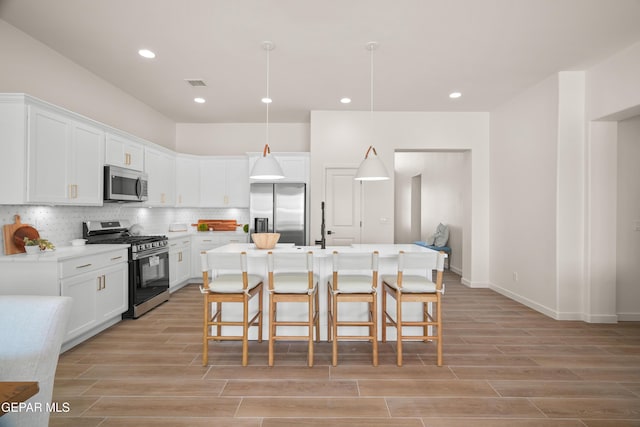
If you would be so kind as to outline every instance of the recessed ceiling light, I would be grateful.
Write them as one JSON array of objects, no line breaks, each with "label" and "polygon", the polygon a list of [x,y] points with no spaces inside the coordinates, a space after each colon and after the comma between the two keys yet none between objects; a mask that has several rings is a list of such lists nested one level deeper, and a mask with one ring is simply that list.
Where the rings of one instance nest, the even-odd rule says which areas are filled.
[{"label": "recessed ceiling light", "polygon": [[449,94],[449,97],[453,99],[460,98],[462,96],[461,92],[453,92]]},{"label": "recessed ceiling light", "polygon": [[351,103],[351,99],[347,97],[344,97],[340,99],[340,102],[344,104],[348,104]]},{"label": "recessed ceiling light", "polygon": [[144,57],[145,58],[152,59],[156,57],[155,53],[150,50],[146,49],[140,49],[138,52],[140,56]]},{"label": "recessed ceiling light", "polygon": [[194,97],[194,102],[202,104],[206,102],[206,100],[204,98],[200,97],[196,97],[195,99]]},{"label": "recessed ceiling light", "polygon": [[261,99],[262,102],[266,104],[268,104],[272,103],[272,99],[268,97],[265,97]]}]

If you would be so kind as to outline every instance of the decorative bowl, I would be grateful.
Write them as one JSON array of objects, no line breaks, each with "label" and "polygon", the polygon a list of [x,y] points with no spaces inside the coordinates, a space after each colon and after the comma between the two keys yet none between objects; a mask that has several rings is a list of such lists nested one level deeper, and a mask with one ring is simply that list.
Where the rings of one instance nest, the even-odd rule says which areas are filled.
[{"label": "decorative bowl", "polygon": [[273,249],[277,243],[280,237],[280,233],[253,233],[251,236],[253,241],[255,244],[256,248],[261,249]]}]

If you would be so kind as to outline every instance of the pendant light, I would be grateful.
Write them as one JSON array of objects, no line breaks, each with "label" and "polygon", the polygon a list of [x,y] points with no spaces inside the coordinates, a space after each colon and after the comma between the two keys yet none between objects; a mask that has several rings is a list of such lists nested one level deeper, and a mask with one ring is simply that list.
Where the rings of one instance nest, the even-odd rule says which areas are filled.
[{"label": "pendant light", "polygon": [[264,147],[262,156],[257,159],[250,174],[250,179],[263,180],[277,180],[285,178],[283,171],[277,160],[271,155],[271,151],[269,145],[269,106],[272,101],[269,95],[269,57],[270,51],[274,49],[275,45],[269,41],[262,42],[262,48],[266,51],[266,95],[261,101],[266,104],[266,142]]},{"label": "pendant light", "polygon": [[[389,175],[382,161],[377,155],[377,153],[373,145],[370,145],[366,152],[364,160],[361,163],[354,178],[355,180],[366,181],[372,181],[389,180]],[[378,42],[370,42],[366,44],[366,48],[370,51],[370,121],[371,137],[373,137],[373,53],[378,46]]]}]

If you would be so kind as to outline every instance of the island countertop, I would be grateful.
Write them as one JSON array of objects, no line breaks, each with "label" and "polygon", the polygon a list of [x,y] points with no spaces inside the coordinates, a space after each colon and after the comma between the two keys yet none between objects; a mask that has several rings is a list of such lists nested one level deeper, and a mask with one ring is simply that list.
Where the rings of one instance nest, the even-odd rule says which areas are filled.
[{"label": "island countertop", "polygon": [[353,244],[349,246],[329,246],[322,250],[319,246],[296,246],[291,243],[287,243],[277,244],[275,248],[271,249],[258,249],[253,243],[232,243],[212,250],[212,251],[229,253],[246,251],[248,257],[265,257],[269,251],[276,252],[296,252],[303,251],[305,252],[312,251],[315,257],[329,257],[334,251],[343,252],[369,252],[378,251],[380,258],[392,257],[396,257],[400,251],[409,252],[433,252],[433,250],[413,244]]}]

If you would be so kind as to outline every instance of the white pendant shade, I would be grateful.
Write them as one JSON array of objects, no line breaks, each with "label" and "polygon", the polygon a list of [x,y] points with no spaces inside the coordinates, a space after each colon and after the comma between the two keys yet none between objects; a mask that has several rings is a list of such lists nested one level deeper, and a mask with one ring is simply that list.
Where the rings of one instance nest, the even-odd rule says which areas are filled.
[{"label": "white pendant shade", "polygon": [[263,156],[259,157],[253,167],[250,176],[251,179],[262,180],[275,180],[284,179],[285,177],[281,167],[276,159],[271,155],[269,146],[266,144],[263,152]]},{"label": "white pendant shade", "polygon": [[[387,180],[389,179],[389,175],[381,159],[378,157],[374,147],[370,146],[366,153],[365,158],[361,163],[354,178],[355,180],[366,181],[374,181]],[[372,150],[374,154],[370,154]]]}]

